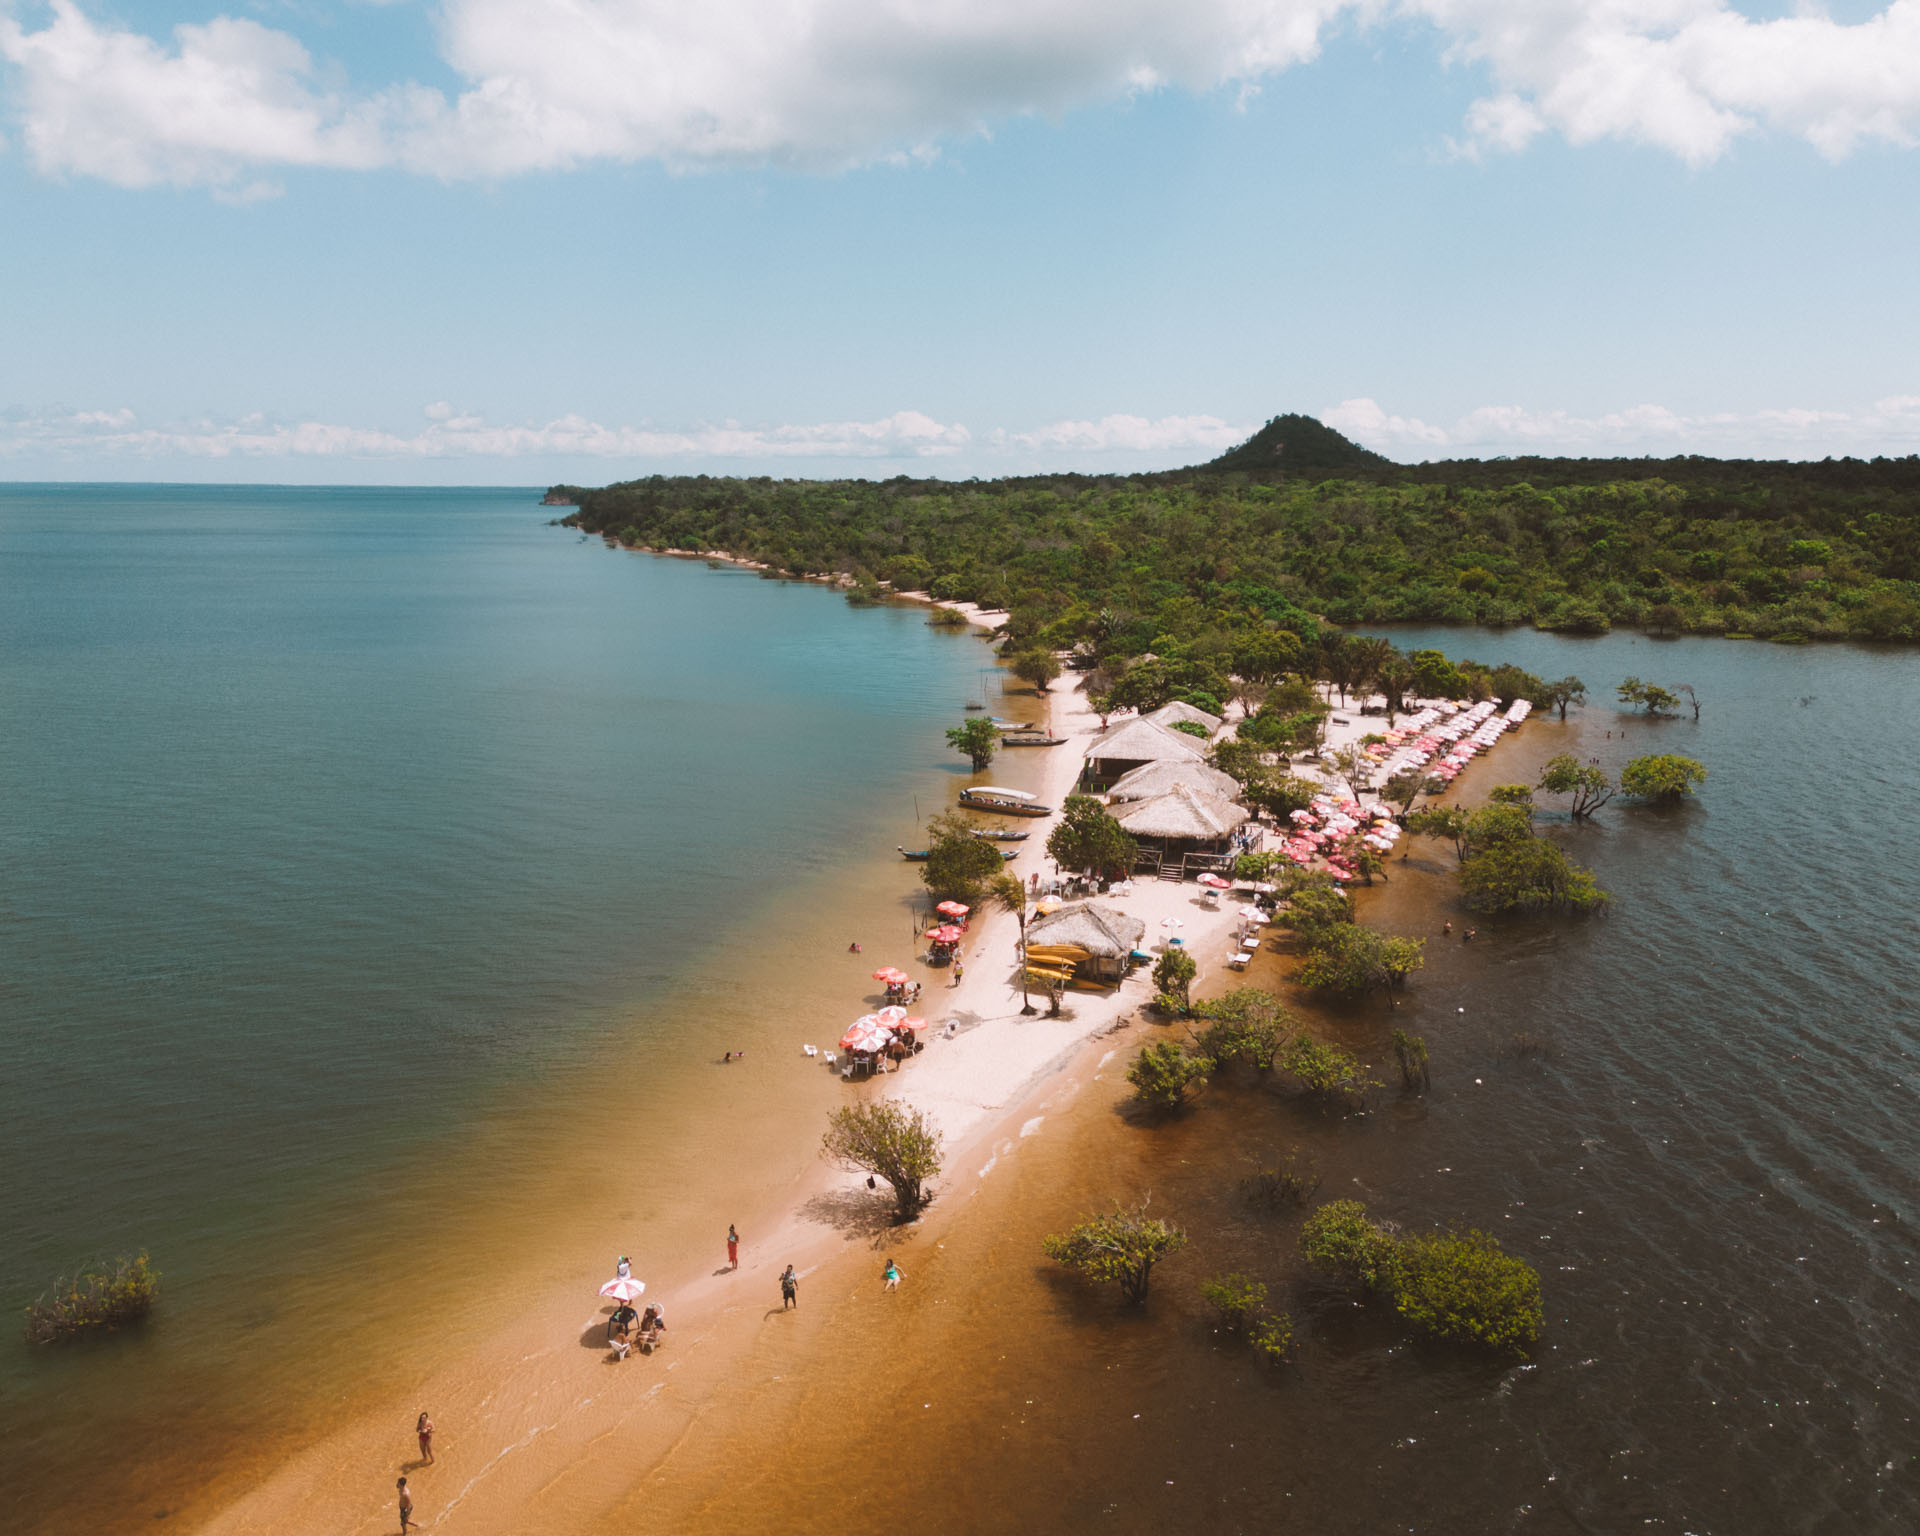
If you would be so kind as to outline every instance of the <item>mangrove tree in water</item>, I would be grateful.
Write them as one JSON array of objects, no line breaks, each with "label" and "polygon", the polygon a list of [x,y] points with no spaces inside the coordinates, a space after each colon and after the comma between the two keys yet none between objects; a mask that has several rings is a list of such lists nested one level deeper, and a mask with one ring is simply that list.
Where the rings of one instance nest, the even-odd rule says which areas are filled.
[{"label": "mangrove tree in water", "polygon": [[1130,1209],[1116,1205],[1112,1212],[1087,1218],[1065,1234],[1048,1234],[1041,1242],[1046,1256],[1101,1283],[1117,1283],[1128,1303],[1143,1304],[1148,1294],[1151,1274],[1156,1265],[1186,1245],[1186,1234],[1162,1219],[1148,1216],[1145,1201]]}]

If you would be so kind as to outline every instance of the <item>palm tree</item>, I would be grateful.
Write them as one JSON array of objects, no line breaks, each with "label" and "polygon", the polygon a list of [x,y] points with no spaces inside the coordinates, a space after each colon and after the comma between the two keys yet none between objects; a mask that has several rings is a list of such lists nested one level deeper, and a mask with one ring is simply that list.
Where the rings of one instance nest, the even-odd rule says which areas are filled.
[{"label": "palm tree", "polygon": [[1354,684],[1363,695],[1369,694],[1395,656],[1397,650],[1389,640],[1379,637],[1361,637],[1353,641],[1352,648],[1355,664]]},{"label": "palm tree", "polygon": [[993,878],[988,887],[988,893],[996,906],[1013,914],[1018,921],[1020,932],[1020,957],[1023,1001],[1022,1016],[1030,1016],[1037,1013],[1030,1000],[1026,962],[1026,933],[1028,920],[1027,887],[1017,876],[1003,872]]}]

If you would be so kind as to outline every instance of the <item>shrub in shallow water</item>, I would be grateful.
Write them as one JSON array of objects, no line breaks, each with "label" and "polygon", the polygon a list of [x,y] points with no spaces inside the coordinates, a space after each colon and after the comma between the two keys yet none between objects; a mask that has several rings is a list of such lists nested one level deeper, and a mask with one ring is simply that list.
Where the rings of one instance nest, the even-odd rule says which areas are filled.
[{"label": "shrub in shallow water", "polygon": [[1243,1274],[1235,1272],[1209,1278],[1200,1285],[1201,1295],[1218,1313],[1222,1326],[1232,1332],[1247,1332],[1262,1315],[1267,1293],[1266,1285]]},{"label": "shrub in shallow water", "polygon": [[1142,1046],[1126,1073],[1128,1081],[1133,1084],[1136,1098],[1158,1109],[1172,1110],[1184,1104],[1189,1088],[1207,1077],[1209,1068],[1205,1060],[1189,1056],[1178,1044],[1162,1041]]},{"label": "shrub in shallow water", "polygon": [[1479,1230],[1460,1233],[1437,1233],[1402,1239],[1395,1244],[1390,1270],[1390,1294],[1399,1313],[1429,1337],[1482,1345],[1499,1351],[1524,1352],[1539,1336],[1543,1319],[1538,1273],[1525,1261],[1505,1253],[1496,1240]]},{"label": "shrub in shallow water", "polygon": [[159,1275],[144,1251],[134,1258],[118,1260],[109,1270],[88,1270],[67,1281],[62,1281],[28,1308],[26,1334],[30,1342],[46,1343],[87,1333],[109,1331],[145,1317],[151,1310],[157,1298]]},{"label": "shrub in shallow water", "polygon": [[1357,1200],[1332,1201],[1316,1210],[1303,1226],[1300,1236],[1301,1251],[1311,1266],[1346,1283],[1373,1289],[1380,1287],[1394,1244],[1393,1236],[1366,1215],[1366,1206]]},{"label": "shrub in shallow water", "polygon": [[1249,1339],[1253,1349],[1271,1361],[1282,1361],[1290,1355],[1294,1331],[1293,1319],[1285,1312],[1264,1314],[1250,1332]]},{"label": "shrub in shallow water", "polygon": [[1309,1264],[1348,1283],[1387,1296],[1404,1319],[1429,1338],[1480,1345],[1499,1352],[1524,1353],[1538,1338],[1543,1322],[1538,1274],[1528,1262],[1505,1253],[1496,1240],[1480,1231],[1433,1233],[1403,1238],[1368,1217],[1361,1201],[1337,1201],[1317,1210],[1302,1229],[1301,1248]]}]

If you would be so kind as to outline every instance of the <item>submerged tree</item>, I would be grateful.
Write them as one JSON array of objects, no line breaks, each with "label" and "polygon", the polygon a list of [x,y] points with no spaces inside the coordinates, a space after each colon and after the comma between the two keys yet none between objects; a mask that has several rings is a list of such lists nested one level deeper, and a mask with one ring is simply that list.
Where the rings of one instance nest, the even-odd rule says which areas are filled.
[{"label": "submerged tree", "polygon": [[1587,687],[1578,677],[1569,676],[1546,684],[1532,702],[1541,707],[1551,707],[1557,709],[1560,720],[1564,723],[1569,705],[1584,704],[1587,699]]},{"label": "submerged tree", "polygon": [[1464,860],[1468,850],[1469,813],[1459,806],[1443,806],[1413,811],[1406,816],[1405,823],[1408,830],[1416,834],[1449,839],[1453,844],[1457,860]]},{"label": "submerged tree", "polygon": [[1423,965],[1424,941],[1386,936],[1364,926],[1351,923],[1333,928],[1320,939],[1298,971],[1295,979],[1309,988],[1355,995],[1402,987],[1411,973]]},{"label": "submerged tree", "polygon": [[1610,897],[1597,887],[1592,873],[1573,864],[1556,844],[1543,837],[1529,835],[1476,847],[1459,868],[1460,885],[1470,905],[1482,912],[1562,910],[1579,912],[1602,906]]},{"label": "submerged tree", "polygon": [[1189,1089],[1206,1079],[1210,1069],[1207,1059],[1188,1055],[1181,1046],[1168,1040],[1144,1044],[1128,1068],[1126,1075],[1140,1101],[1160,1110],[1175,1110],[1185,1103]]},{"label": "submerged tree", "polygon": [[1411,1092],[1425,1092],[1431,1085],[1428,1046],[1422,1037],[1397,1029],[1392,1032],[1391,1043],[1402,1074],[1403,1087]]},{"label": "submerged tree", "polygon": [[975,772],[983,771],[991,762],[999,747],[999,732],[990,720],[977,716],[963,721],[960,725],[947,730],[946,738],[952,748],[970,759]]},{"label": "submerged tree", "polygon": [[1570,796],[1569,811],[1574,819],[1589,819],[1618,793],[1603,769],[1593,764],[1582,765],[1571,753],[1562,753],[1549,760],[1545,765],[1537,787],[1549,793]]},{"label": "submerged tree", "polygon": [[1618,685],[1617,692],[1621,703],[1639,705],[1649,714],[1663,714],[1675,712],[1680,702],[1679,696],[1670,689],[1629,676]]},{"label": "submerged tree", "polygon": [[1697,760],[1677,754],[1653,754],[1634,759],[1623,768],[1620,784],[1621,791],[1636,798],[1660,801],[1676,801],[1694,793],[1697,786],[1708,778],[1707,769]]},{"label": "submerged tree", "polygon": [[899,1219],[910,1220],[931,1198],[925,1186],[940,1172],[942,1136],[922,1112],[894,1100],[880,1099],[833,1111],[823,1141],[823,1153],[839,1164],[877,1176],[893,1187]]},{"label": "submerged tree", "polygon": [[1128,1210],[1117,1205],[1111,1212],[1087,1218],[1065,1234],[1051,1234],[1042,1239],[1045,1255],[1097,1281],[1117,1283],[1130,1304],[1143,1304],[1148,1294],[1151,1274],[1156,1265],[1186,1245],[1186,1233],[1161,1219],[1148,1217],[1146,1201]]}]

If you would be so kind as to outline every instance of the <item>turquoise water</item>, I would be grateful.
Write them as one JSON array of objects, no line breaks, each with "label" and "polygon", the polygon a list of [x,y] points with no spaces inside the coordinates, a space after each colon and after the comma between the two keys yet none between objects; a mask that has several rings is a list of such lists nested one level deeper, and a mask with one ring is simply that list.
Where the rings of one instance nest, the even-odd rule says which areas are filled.
[{"label": "turquoise water", "polygon": [[407,1239],[432,1212],[404,1205],[415,1179],[445,1183],[462,1132],[617,1049],[689,1037],[685,1018],[647,1019],[648,1002],[745,941],[774,893],[790,892],[910,821],[913,795],[953,767],[940,736],[989,659],[977,640],[928,628],[923,609],[854,609],[818,589],[611,551],[552,525],[533,492],[130,487],[0,488],[0,1145],[0,1298],[11,1312],[79,1260],[148,1248],[166,1275],[161,1323],[136,1343],[49,1355],[0,1338],[0,1483],[46,1487],[79,1468],[104,1414],[131,1461],[148,1449],[123,1416],[220,1415],[243,1364],[220,1353],[234,1325],[274,1324],[277,1292],[352,1296],[359,1266],[423,1260]]}]

